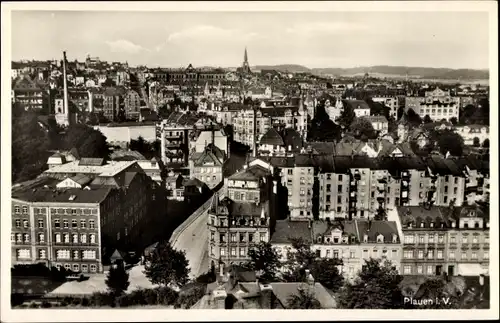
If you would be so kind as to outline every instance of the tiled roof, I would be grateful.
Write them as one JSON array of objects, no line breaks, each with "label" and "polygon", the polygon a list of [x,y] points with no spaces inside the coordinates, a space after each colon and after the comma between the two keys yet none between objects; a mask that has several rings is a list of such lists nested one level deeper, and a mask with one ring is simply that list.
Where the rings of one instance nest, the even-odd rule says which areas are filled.
[{"label": "tiled roof", "polygon": [[396,222],[392,221],[378,221],[372,220],[370,221],[357,221],[357,225],[359,236],[360,241],[363,241],[364,234],[367,234],[368,238],[368,243],[377,243],[377,237],[381,234],[384,238],[384,243],[392,243],[394,234],[397,238],[396,244],[400,242]]},{"label": "tiled roof", "polygon": [[[295,283],[272,283],[270,284],[274,293],[279,301],[280,301],[286,309],[288,300],[293,294],[298,295],[299,288],[305,288],[308,286],[307,283],[302,283],[299,282]],[[336,302],[332,295],[326,290],[324,286],[319,283],[315,283],[313,288],[314,292],[314,297],[318,300],[321,305],[321,308],[326,309],[331,309],[336,307]]]},{"label": "tiled roof", "polygon": [[270,175],[270,172],[266,169],[261,166],[257,165],[253,165],[253,166],[247,168],[234,174],[229,177],[229,180],[245,180],[256,181],[262,178]]},{"label": "tiled roof", "polygon": [[54,187],[45,187],[41,185],[36,187],[32,187],[25,189],[15,189],[12,193],[12,198],[18,199],[31,202],[53,202],[76,203],[99,203],[105,199],[112,188],[105,187],[97,188],[88,190],[88,189],[71,188],[57,189]]},{"label": "tiled roof", "polygon": [[343,102],[347,104],[353,109],[370,109],[370,108],[366,102],[362,100],[343,100]]},{"label": "tiled roof", "polygon": [[271,238],[271,243],[291,243],[291,239],[295,239],[300,238],[307,242],[312,243],[312,231],[309,227],[309,221],[298,221],[280,220],[276,220],[275,230]]},{"label": "tiled roof", "polygon": [[407,206],[403,207],[397,207],[398,213],[400,218],[403,225],[407,225],[409,223],[413,223],[415,228],[420,228],[420,223],[424,222],[426,228],[429,228],[429,222],[435,222],[434,228],[439,228],[443,223],[445,227],[450,227],[450,215],[448,208],[434,206],[428,209],[421,206]]},{"label": "tiled roof", "polygon": [[262,137],[259,142],[262,145],[272,145],[283,146],[284,144],[283,138],[281,136],[275,128],[272,127],[268,129],[268,130]]}]

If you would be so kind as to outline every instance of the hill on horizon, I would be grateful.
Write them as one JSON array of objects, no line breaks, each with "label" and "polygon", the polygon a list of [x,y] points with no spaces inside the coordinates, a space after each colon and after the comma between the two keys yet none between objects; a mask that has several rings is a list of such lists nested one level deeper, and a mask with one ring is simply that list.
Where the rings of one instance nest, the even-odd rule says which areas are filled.
[{"label": "hill on horizon", "polygon": [[480,79],[489,79],[489,70],[467,69],[435,68],[423,67],[390,66],[384,65],[347,68],[309,68],[305,66],[296,64],[281,64],[279,65],[257,65],[250,68],[253,70],[261,70],[266,69],[284,72],[301,73],[306,72],[318,75],[352,76],[354,75],[367,73],[389,75],[407,76],[413,78],[440,79],[459,79],[463,80]]}]

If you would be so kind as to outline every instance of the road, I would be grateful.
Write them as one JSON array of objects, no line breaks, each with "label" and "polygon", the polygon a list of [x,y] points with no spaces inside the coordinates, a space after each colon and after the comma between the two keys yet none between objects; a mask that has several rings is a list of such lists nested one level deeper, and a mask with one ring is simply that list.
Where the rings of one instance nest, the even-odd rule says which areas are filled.
[{"label": "road", "polygon": [[206,209],[202,214],[190,224],[179,236],[173,246],[174,249],[185,251],[187,260],[188,260],[191,269],[190,274],[190,278],[194,278],[208,271],[208,259],[207,255],[208,230],[207,226],[208,220],[208,214]]}]

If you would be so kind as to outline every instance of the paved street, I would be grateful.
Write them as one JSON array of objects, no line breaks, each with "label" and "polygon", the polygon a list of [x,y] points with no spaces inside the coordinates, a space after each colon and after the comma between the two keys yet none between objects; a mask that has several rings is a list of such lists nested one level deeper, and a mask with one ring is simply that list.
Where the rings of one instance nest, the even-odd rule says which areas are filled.
[{"label": "paved street", "polygon": [[207,261],[203,261],[203,258],[208,259],[203,255],[207,253],[207,243],[208,239],[207,226],[207,213],[206,211],[182,232],[173,246],[176,250],[184,250],[191,269],[190,278],[196,277],[208,270],[208,266]]}]

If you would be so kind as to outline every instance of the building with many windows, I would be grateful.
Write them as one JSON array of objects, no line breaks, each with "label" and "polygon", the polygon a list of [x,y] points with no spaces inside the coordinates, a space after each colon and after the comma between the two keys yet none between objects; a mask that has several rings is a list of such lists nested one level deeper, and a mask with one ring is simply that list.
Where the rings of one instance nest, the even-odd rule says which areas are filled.
[{"label": "building with many windows", "polygon": [[274,199],[277,183],[272,180],[271,173],[266,169],[258,165],[254,165],[234,174],[227,179],[225,197],[221,199],[218,194],[214,195],[208,214],[209,239],[208,244],[210,267],[218,269],[223,269],[232,264],[239,264],[248,261],[248,249],[260,242],[268,242],[275,220]]},{"label": "building with many windows", "polygon": [[427,115],[433,120],[438,121],[444,119],[448,121],[453,118],[459,120],[460,98],[451,96],[450,91],[444,91],[438,88],[434,90],[425,92],[425,97],[406,97],[405,102],[405,111],[412,108],[422,119]]}]

